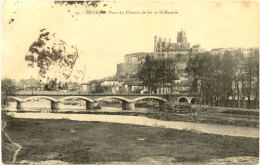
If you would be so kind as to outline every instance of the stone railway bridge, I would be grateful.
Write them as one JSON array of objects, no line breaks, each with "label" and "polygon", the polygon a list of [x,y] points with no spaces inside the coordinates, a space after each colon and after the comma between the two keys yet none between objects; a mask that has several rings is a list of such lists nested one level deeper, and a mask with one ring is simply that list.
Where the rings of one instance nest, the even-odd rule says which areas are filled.
[{"label": "stone railway bridge", "polygon": [[86,101],[86,110],[90,110],[93,109],[93,104],[100,101],[107,99],[117,99],[121,101],[122,103],[122,109],[125,110],[131,110],[135,109],[135,102],[146,99],[151,99],[159,101],[160,106],[161,105],[167,102],[178,102],[195,103],[195,97],[190,95],[183,95],[169,94],[165,95],[161,94],[153,94],[149,95],[131,94],[126,95],[114,94],[43,94],[34,95],[30,94],[20,94],[13,96],[9,96],[9,99],[14,99],[17,103],[17,110],[19,110],[23,109],[23,103],[37,99],[46,99],[50,101],[51,103],[51,110],[58,110],[59,108],[59,104],[66,100],[73,99],[80,99]]}]

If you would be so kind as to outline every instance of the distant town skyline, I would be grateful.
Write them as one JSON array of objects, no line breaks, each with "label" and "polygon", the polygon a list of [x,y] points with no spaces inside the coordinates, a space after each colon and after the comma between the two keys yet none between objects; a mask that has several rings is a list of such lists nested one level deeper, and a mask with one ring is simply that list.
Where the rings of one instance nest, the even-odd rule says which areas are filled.
[{"label": "distant town skyline", "polygon": [[[27,64],[24,59],[30,45],[37,39],[41,29],[44,28],[52,33],[56,33],[57,38],[61,39],[72,45],[76,45],[79,52],[78,66],[86,65],[86,72],[85,81],[111,76],[116,74],[116,65],[124,61],[124,55],[137,52],[153,52],[154,46],[154,36],[158,36],[170,38],[176,43],[176,33],[182,29],[186,32],[187,39],[192,45],[199,44],[207,50],[214,48],[243,47],[247,48],[259,46],[259,8],[257,2],[199,2],[107,2],[105,6],[84,8],[72,6],[58,5],[53,2],[24,2],[26,1],[12,2],[2,2],[2,78],[6,77],[15,79],[30,78],[33,73],[28,68]],[[105,14],[100,15],[96,14],[87,14],[82,12],[89,10],[96,11],[100,9],[107,11],[124,11],[128,10],[135,11],[177,11],[178,14]],[[80,14],[75,15],[76,9]]]}]

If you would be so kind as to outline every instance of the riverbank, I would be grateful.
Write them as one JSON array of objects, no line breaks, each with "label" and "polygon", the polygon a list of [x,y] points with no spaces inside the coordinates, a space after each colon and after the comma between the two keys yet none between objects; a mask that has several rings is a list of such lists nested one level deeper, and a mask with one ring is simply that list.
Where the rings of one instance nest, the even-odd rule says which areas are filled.
[{"label": "riverbank", "polygon": [[[198,110],[196,115],[186,114],[180,114],[168,112],[161,112],[155,109],[150,109],[148,110],[144,108],[139,108],[135,110],[121,110],[121,108],[109,107],[105,107],[105,109],[97,110],[77,110],[73,109],[69,110],[59,110],[54,113],[67,114],[89,114],[110,115],[114,115],[137,116],[142,116],[154,119],[165,121],[176,121],[189,122],[198,123],[215,124],[220,125],[239,126],[255,128],[259,128],[259,116],[254,115],[250,115],[246,112],[243,111],[238,114],[233,114],[237,112],[226,110],[222,112],[211,110]],[[49,110],[35,110],[33,111],[27,110],[23,111],[6,111],[6,112],[29,113],[53,113]]]},{"label": "riverbank", "polygon": [[[73,164],[100,163],[135,163],[140,162],[145,164],[156,162],[160,164],[164,163],[168,164],[172,163],[181,164],[200,164],[205,163],[205,164],[217,162],[224,158],[228,159],[233,158],[233,163],[240,160],[237,164],[256,164],[257,162],[259,153],[258,148],[258,139],[254,138],[229,136],[218,135],[203,133],[196,131],[178,130],[166,128],[151,127],[136,125],[91,121],[92,122],[82,121],[74,121],[65,119],[29,119],[15,118],[3,115],[4,119],[7,123],[6,131],[13,140],[21,145],[22,149],[17,156],[17,162],[36,162],[50,161],[65,162]],[[90,118],[90,116],[83,116],[81,120]],[[3,146],[6,146],[7,141],[3,139]],[[4,164],[9,162],[5,159]],[[226,164],[233,164],[230,161]]]},{"label": "riverbank", "polygon": [[240,136],[258,138],[259,136],[259,132],[258,128],[241,127],[235,126],[219,125],[213,124],[199,123],[189,122],[171,121],[167,121],[157,120],[149,118],[142,116],[137,116],[117,115],[85,114],[74,114],[68,113],[70,114],[60,113],[15,113],[9,112],[8,115],[15,118],[34,119],[65,119],[79,121],[91,121],[106,122],[124,124],[128,124],[148,126],[157,127],[169,128],[181,130],[189,130],[201,132],[205,133],[225,135],[232,136]]}]

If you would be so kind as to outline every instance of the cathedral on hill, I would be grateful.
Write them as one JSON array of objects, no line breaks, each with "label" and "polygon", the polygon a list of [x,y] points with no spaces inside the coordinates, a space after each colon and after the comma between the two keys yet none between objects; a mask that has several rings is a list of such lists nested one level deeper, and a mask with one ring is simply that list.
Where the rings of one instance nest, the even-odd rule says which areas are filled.
[{"label": "cathedral on hill", "polygon": [[177,42],[175,43],[170,40],[172,39],[165,39],[167,38],[162,39],[160,36],[159,39],[156,35],[154,38],[154,59],[161,59],[176,58],[177,55],[187,55],[200,52],[201,50],[200,45],[198,45],[198,44],[191,47],[190,45],[191,44],[187,42],[187,39],[185,31],[181,30],[181,31],[177,33]]}]

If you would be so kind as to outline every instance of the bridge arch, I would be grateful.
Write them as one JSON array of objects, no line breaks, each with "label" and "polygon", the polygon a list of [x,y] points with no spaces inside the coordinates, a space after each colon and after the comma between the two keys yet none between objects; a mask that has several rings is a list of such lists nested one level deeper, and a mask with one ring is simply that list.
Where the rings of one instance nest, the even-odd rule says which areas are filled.
[{"label": "bridge arch", "polygon": [[8,96],[8,98],[13,99],[20,102],[23,102],[24,100],[14,96]]},{"label": "bridge arch", "polygon": [[93,99],[87,98],[89,97],[79,96],[67,96],[69,97],[65,97],[58,100],[61,101],[61,102],[65,100],[74,99],[79,99],[90,102],[94,102]]},{"label": "bridge arch", "polygon": [[100,101],[104,99],[116,99],[127,102],[131,102],[131,100],[124,97],[118,96],[104,96],[106,97],[101,97],[96,99],[96,101]]},{"label": "bridge arch", "polygon": [[24,103],[25,102],[29,101],[33,99],[44,99],[54,102],[58,102],[58,100],[51,97],[45,96],[34,96],[24,99]]},{"label": "bridge arch", "polygon": [[189,98],[184,96],[178,98],[178,102],[189,103]]},{"label": "bridge arch", "polygon": [[190,99],[190,102],[193,104],[197,103],[196,102],[196,98],[194,97]]},{"label": "bridge arch", "polygon": [[168,100],[161,97],[155,96],[142,96],[144,97],[139,97],[135,99],[133,99],[129,102],[135,102],[145,99],[153,99],[164,102],[168,102]]}]

